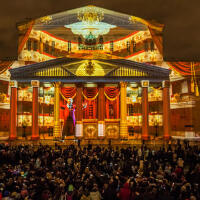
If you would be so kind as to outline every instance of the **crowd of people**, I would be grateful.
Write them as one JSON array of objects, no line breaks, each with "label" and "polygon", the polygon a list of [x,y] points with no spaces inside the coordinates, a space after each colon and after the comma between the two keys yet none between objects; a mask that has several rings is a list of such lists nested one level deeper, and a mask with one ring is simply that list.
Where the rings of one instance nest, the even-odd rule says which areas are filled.
[{"label": "crowd of people", "polygon": [[62,147],[56,144],[54,147],[41,145],[37,146],[30,145],[10,146],[4,144],[0,145],[0,200],[96,200],[191,200],[196,200],[200,199],[200,150],[198,146],[190,146],[188,143],[182,144],[164,146],[158,150],[149,149],[144,145],[138,148],[134,146],[124,148],[114,147],[104,147],[88,145],[87,147],[82,147],[70,146]]}]

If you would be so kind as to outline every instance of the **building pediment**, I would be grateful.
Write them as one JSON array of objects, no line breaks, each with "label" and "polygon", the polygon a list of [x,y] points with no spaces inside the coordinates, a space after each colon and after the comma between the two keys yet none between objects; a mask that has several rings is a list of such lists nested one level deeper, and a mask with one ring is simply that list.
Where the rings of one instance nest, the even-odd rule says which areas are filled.
[{"label": "building pediment", "polygon": [[11,75],[11,79],[16,80],[32,80],[36,79],[41,80],[57,80],[59,79],[64,81],[67,80],[77,80],[75,81],[89,79],[109,80],[108,81],[112,79],[116,81],[123,79],[127,80],[134,79],[168,80],[169,78],[169,70],[161,68],[157,66],[120,59],[108,60],[102,60],[98,59],[92,60],[88,60],[72,58],[60,58],[58,59],[51,60],[44,62],[38,63],[24,66],[10,70]]}]

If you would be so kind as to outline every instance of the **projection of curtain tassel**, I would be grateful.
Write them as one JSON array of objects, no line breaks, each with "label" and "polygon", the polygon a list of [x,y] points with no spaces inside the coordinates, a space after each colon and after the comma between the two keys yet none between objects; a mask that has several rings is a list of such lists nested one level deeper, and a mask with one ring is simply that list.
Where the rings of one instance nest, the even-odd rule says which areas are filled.
[{"label": "projection of curtain tassel", "polygon": [[194,93],[194,81],[192,76],[191,81],[191,92]]},{"label": "projection of curtain tassel", "polygon": [[196,85],[195,90],[195,95],[198,96],[199,96],[199,92],[198,85]]},{"label": "projection of curtain tassel", "polygon": [[194,75],[193,71],[194,73],[193,66],[193,62],[191,62],[191,75],[192,73],[191,80],[191,92],[194,93],[195,91],[195,87],[194,79]]},{"label": "projection of curtain tassel", "polygon": [[194,88],[195,92],[194,90],[196,96],[199,96],[199,92],[198,85],[196,78],[195,67],[194,62],[192,62],[192,70],[193,74],[192,72],[193,78],[194,82],[193,80],[194,84]]}]

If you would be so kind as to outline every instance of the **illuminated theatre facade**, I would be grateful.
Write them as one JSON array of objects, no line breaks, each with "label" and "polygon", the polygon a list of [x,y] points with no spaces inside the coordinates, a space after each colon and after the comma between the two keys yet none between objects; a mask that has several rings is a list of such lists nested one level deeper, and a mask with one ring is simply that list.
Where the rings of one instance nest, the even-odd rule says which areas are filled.
[{"label": "illuminated theatre facade", "polygon": [[157,137],[169,139],[171,134],[170,105],[170,97],[172,97],[172,82],[182,81],[181,84],[188,88],[189,81],[171,70],[163,60],[162,56],[152,37],[152,30],[163,29],[159,26],[155,27],[138,18],[93,6],[85,7],[48,16],[18,26],[19,32],[19,58],[6,72],[10,80],[9,88],[10,102],[10,130],[9,139],[15,139],[25,135],[33,139],[45,138],[45,134],[48,134],[48,138],[60,138],[71,139],[75,138],[90,139],[151,139]]},{"label": "illuminated theatre facade", "polygon": [[[54,137],[59,138],[63,136],[71,136],[82,137],[86,139],[95,139],[103,137],[115,139],[122,138],[127,138],[138,134],[144,139],[148,139],[149,135],[153,135],[155,131],[154,125],[156,119],[159,126],[163,125],[163,134],[167,139],[169,136],[169,114],[170,110],[169,93],[169,71],[158,67],[126,60],[119,59],[105,60],[86,60],[74,58],[58,58],[58,59],[30,65],[10,70],[12,79],[15,80],[11,86],[11,114],[11,125],[16,124],[16,112],[17,102],[16,95],[18,96],[18,100],[22,101],[24,97],[21,90],[17,90],[17,83],[19,88],[26,86],[25,92],[30,92],[27,96],[32,102],[32,115],[28,115],[30,126],[32,126],[32,138],[39,138],[39,129],[43,127],[43,118],[40,117],[43,111],[44,107],[43,103],[47,103],[50,110],[53,103],[54,105],[49,114],[54,111],[49,125],[53,127],[53,133]],[[11,128],[11,137],[16,138],[16,125]],[[23,126],[23,121],[18,116],[18,125]],[[49,92],[49,96],[42,96]],[[27,106],[30,110],[31,105]]]}]

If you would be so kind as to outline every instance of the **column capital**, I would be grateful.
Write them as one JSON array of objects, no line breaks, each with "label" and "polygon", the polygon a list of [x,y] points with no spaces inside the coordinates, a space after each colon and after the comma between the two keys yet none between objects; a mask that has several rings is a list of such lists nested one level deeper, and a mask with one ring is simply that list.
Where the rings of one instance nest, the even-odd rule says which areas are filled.
[{"label": "column capital", "polygon": [[98,87],[103,88],[104,88],[105,84],[103,83],[98,83]]},{"label": "column capital", "polygon": [[9,85],[11,86],[9,87],[13,87],[17,88],[18,86],[18,85],[17,81],[13,80],[11,80]]},{"label": "column capital", "polygon": [[55,82],[54,85],[55,83],[55,87],[60,87],[61,83],[62,82]]},{"label": "column capital", "polygon": [[38,80],[32,80],[31,82],[31,86],[34,87],[39,87],[40,83]]},{"label": "column capital", "polygon": [[141,82],[141,86],[144,87],[149,87],[149,80],[142,80]]},{"label": "column capital", "polygon": [[76,87],[83,87],[83,83],[76,83]]},{"label": "column capital", "polygon": [[170,81],[169,80],[166,80],[162,81],[162,87],[165,88],[169,88],[170,86]]},{"label": "column capital", "polygon": [[127,87],[127,82],[120,82],[120,87]]}]

